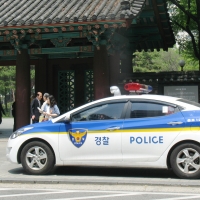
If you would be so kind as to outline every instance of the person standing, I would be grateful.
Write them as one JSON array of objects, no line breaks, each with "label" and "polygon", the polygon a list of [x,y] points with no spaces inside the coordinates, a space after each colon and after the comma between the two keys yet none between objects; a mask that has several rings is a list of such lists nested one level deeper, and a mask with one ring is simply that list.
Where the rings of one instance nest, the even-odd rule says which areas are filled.
[{"label": "person standing", "polygon": [[12,115],[14,119],[13,132],[16,131],[16,102],[14,101],[12,105]]},{"label": "person standing", "polygon": [[31,105],[31,115],[32,123],[38,123],[39,121],[40,111],[39,113],[38,107],[41,108],[41,102],[40,102],[42,98],[42,94],[41,92],[37,92],[37,94],[36,98],[32,100]]},{"label": "person standing", "polygon": [[43,101],[44,101],[41,107],[41,111],[39,111],[41,114],[39,118],[39,122],[43,121],[45,116],[44,116],[43,112],[45,107],[47,103],[47,99],[49,96],[49,94],[48,93],[44,93],[43,97]]},{"label": "person standing", "polygon": [[1,100],[0,103],[0,125],[2,122],[2,114],[6,115],[1,103]]},{"label": "person standing", "polygon": [[60,115],[60,112],[54,97],[55,96],[51,95],[47,98],[47,104],[45,106],[43,114],[45,115],[45,117],[49,119],[49,120],[56,117]]}]

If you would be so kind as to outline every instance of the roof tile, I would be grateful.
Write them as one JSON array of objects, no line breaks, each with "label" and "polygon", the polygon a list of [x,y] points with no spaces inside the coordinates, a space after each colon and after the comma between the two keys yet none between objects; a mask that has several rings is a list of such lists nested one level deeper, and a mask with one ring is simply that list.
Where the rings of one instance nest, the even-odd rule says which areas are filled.
[{"label": "roof tile", "polygon": [[50,24],[58,23],[77,22],[83,22],[99,20],[118,20],[122,18],[133,18],[137,16],[145,4],[145,0],[0,0],[0,26],[5,27],[3,26],[27,25]]}]

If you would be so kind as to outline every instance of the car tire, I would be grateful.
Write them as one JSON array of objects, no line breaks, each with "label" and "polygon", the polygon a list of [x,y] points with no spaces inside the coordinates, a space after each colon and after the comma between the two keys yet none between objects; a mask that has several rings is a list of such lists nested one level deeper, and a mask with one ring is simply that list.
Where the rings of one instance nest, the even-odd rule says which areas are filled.
[{"label": "car tire", "polygon": [[181,178],[196,179],[200,178],[200,146],[197,145],[192,143],[185,143],[176,147],[172,152],[170,158],[170,163],[173,170],[176,175]]},{"label": "car tire", "polygon": [[54,155],[52,151],[49,146],[42,142],[33,141],[25,145],[21,153],[21,162],[23,167],[28,174],[37,175],[43,175],[48,173],[53,169],[54,165],[54,159],[55,161]]}]

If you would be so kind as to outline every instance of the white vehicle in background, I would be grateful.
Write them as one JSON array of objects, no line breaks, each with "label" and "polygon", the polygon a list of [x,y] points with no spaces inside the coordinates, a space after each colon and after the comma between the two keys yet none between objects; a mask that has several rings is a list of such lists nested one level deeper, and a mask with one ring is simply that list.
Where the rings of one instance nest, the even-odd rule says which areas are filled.
[{"label": "white vehicle in background", "polygon": [[[92,102],[70,111],[50,121],[29,125],[22,128],[13,133],[9,139],[7,146],[7,156],[10,161],[16,163],[21,163],[26,172],[30,174],[46,174],[51,171],[54,165],[60,166],[64,165],[116,167],[145,168],[172,168],[175,174],[181,178],[200,178],[200,104],[179,98],[159,95],[143,95],[120,95],[102,99]],[[144,92],[153,89],[149,86],[131,83],[124,88],[131,91]],[[116,88],[112,88],[112,93],[115,93]]]}]

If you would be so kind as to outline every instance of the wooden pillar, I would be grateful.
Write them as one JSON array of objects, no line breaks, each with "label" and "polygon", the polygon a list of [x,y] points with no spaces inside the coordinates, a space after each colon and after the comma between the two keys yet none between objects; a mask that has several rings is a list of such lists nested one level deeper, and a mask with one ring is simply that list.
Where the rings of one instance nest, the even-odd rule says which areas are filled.
[{"label": "wooden pillar", "polygon": [[44,56],[44,57],[38,60],[38,65],[35,66],[35,90],[36,94],[38,92],[42,92],[43,94],[47,92],[48,94],[47,87],[48,82],[47,77],[47,63],[48,61],[47,56]]},{"label": "wooden pillar", "polygon": [[28,50],[21,50],[21,54],[18,53],[17,55],[16,64],[16,95],[15,99],[16,103],[16,129],[20,128],[23,126],[30,124],[30,58],[28,52]]},{"label": "wooden pillar", "polygon": [[100,50],[98,50],[96,49],[94,53],[94,96],[95,100],[110,96],[110,92],[109,87],[110,89],[109,80],[109,75],[108,62],[108,58],[106,46],[101,46]]},{"label": "wooden pillar", "polygon": [[119,79],[120,69],[120,57],[118,53],[115,54],[110,56],[109,57],[109,72],[110,82],[110,86],[118,86]]}]

